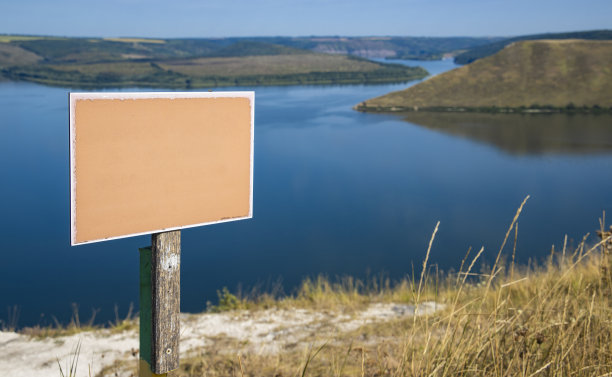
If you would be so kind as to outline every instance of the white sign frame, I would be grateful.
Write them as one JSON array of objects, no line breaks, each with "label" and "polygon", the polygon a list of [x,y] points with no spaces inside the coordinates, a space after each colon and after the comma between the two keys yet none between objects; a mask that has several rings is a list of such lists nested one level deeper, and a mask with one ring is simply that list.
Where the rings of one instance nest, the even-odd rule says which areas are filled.
[{"label": "white sign frame", "polygon": [[[254,170],[254,127],[255,91],[229,91],[227,92],[69,92],[69,122],[70,174],[70,234],[72,246],[88,244],[137,236],[149,234],[223,223],[253,218],[253,192]],[[75,154],[76,146],[76,130],[75,115],[76,101],[83,100],[110,99],[122,100],[137,99],[148,99],[165,98],[169,99],[188,98],[235,98],[237,97],[249,99],[251,109],[250,130],[251,139],[250,144],[250,179],[249,210],[247,216],[219,220],[158,229],[148,230],[144,232],[131,233],[123,235],[78,242],[76,240],[76,191],[77,187],[76,176],[76,158]]]}]

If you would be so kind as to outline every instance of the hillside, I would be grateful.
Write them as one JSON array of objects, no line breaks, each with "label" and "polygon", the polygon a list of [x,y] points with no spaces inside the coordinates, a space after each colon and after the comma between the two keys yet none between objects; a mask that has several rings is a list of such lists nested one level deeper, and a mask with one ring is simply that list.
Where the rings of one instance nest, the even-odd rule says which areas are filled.
[{"label": "hillside", "polygon": [[355,109],[362,111],[407,111],[418,110],[453,111],[610,111],[612,107],[612,41],[556,40],[515,42],[494,55],[434,77],[405,90],[392,93],[360,103]]},{"label": "hillside", "polygon": [[136,86],[143,87],[186,88],[229,86],[314,84],[342,84],[404,82],[424,77],[428,74],[423,68],[379,63],[353,56],[320,53],[285,45],[270,43],[274,39],[167,39],[119,38],[107,39],[39,37],[31,36],[0,36],[0,78],[17,81],[29,81],[49,85],[87,88]]},{"label": "hillside", "polygon": [[592,31],[575,32],[559,33],[553,33],[519,36],[489,43],[473,47],[455,56],[455,63],[460,64],[467,64],[479,59],[492,55],[498,52],[508,45],[515,42],[526,40],[557,40],[572,39],[595,40],[612,40],[612,30],[596,30]]}]

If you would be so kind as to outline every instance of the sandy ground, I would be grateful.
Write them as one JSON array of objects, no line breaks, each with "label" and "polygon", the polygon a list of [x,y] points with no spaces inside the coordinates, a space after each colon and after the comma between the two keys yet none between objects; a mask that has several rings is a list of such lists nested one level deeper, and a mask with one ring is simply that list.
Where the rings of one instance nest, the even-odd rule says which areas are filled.
[{"label": "sandy ground", "polygon": [[[287,345],[297,343],[304,339],[312,339],[313,333],[325,337],[331,337],[335,334],[352,331],[367,323],[385,321],[415,314],[415,307],[411,305],[387,303],[377,303],[350,315],[324,311],[273,309],[252,312],[246,311],[238,311],[221,313],[181,314],[181,356],[186,356],[193,352],[211,347],[219,337],[223,337],[247,344],[251,351],[273,353],[278,352]],[[105,329],[93,331],[82,332],[75,335],[40,339],[12,332],[0,332],[0,368],[7,376],[18,377],[61,377],[60,365],[66,375],[75,356],[75,349],[79,346],[77,377],[97,375],[103,368],[119,360],[137,363],[139,342],[137,329],[118,333]],[[438,304],[428,302],[420,305],[416,315],[430,313],[442,307]]]}]

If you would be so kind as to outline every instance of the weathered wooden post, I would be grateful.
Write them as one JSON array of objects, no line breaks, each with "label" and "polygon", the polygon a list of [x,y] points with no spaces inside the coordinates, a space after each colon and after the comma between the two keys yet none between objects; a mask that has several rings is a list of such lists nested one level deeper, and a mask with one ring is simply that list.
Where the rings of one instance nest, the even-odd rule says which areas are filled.
[{"label": "weathered wooden post", "polygon": [[153,375],[163,375],[179,367],[180,309],[180,231],[175,231],[152,234],[150,247],[140,249],[140,358],[139,371],[140,377],[147,377]]},{"label": "weathered wooden post", "polygon": [[70,137],[71,245],[78,245],[151,233],[151,247],[140,248],[140,377],[163,376],[179,367],[180,305],[180,229],[243,219],[252,218],[253,194],[254,92],[185,92],[155,93],[139,92],[135,93],[70,93]]},{"label": "weathered wooden post", "polygon": [[181,243],[179,230],[175,231],[152,234],[152,262],[151,266],[152,314],[152,341],[151,354],[153,370],[156,373],[164,373],[178,368],[179,364],[180,308],[180,251]]}]

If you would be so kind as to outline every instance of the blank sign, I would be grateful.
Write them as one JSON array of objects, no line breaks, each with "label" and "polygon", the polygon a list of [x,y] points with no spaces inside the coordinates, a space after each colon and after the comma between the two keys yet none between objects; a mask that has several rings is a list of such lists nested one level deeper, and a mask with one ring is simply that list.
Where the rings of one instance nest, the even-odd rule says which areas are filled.
[{"label": "blank sign", "polygon": [[228,92],[140,93],[70,93],[71,244],[74,245],[242,219],[252,218],[254,92]]}]

